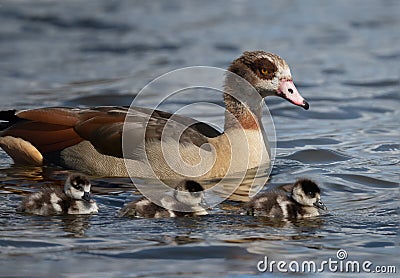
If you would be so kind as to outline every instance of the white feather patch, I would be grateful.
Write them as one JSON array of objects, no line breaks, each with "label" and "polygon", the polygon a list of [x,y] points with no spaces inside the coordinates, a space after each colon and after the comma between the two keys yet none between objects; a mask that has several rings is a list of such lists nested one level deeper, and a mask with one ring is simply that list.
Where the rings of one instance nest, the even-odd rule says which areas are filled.
[{"label": "white feather patch", "polygon": [[62,208],[61,207],[58,203],[61,199],[54,193],[51,193],[50,197],[50,201],[52,205],[52,206],[56,212],[62,212]]}]

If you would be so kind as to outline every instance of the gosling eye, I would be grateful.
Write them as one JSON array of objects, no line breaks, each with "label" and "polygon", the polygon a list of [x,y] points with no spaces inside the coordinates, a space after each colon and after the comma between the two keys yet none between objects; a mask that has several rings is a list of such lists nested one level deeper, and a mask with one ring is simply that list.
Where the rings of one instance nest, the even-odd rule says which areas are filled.
[{"label": "gosling eye", "polygon": [[83,191],[83,187],[81,185],[75,184],[77,185],[73,185],[74,188],[79,191]]},{"label": "gosling eye", "polygon": [[265,68],[261,68],[260,71],[262,75],[268,75],[269,73],[269,71]]},{"label": "gosling eye", "polygon": [[312,198],[316,197],[315,196],[315,193],[313,192],[308,192],[307,195]]}]

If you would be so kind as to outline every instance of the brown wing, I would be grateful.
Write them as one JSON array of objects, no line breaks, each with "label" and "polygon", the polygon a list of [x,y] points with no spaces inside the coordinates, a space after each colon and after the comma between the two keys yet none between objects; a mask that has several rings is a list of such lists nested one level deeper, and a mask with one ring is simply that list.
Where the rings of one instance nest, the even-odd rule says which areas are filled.
[{"label": "brown wing", "polygon": [[0,119],[6,121],[7,128],[1,132],[1,137],[8,136],[20,138],[32,143],[41,153],[57,151],[76,144],[83,140],[73,129],[74,126],[80,119],[75,115],[71,109],[61,108],[44,108],[42,109],[38,109],[15,112],[13,117],[1,117]]},{"label": "brown wing", "polygon": [[125,117],[125,114],[119,113],[113,113],[112,111],[104,112],[99,112],[94,115],[86,120],[80,122],[75,126],[75,130],[80,136],[86,140],[90,141],[95,148],[100,152],[107,155],[118,157],[123,157],[122,146],[122,134]]},{"label": "brown wing", "polygon": [[[221,133],[209,125],[202,123],[190,118],[156,110],[144,108],[108,107],[100,107],[84,109],[77,109],[58,107],[44,108],[17,112],[12,115],[6,112],[0,113],[0,120],[7,121],[0,126],[7,128],[1,132],[1,136],[8,136],[18,137],[30,142],[42,153],[58,151],[88,139],[100,153],[117,157],[123,157],[122,148],[122,133],[126,116],[129,115],[129,124],[134,129],[146,129],[145,140],[161,140],[163,129],[168,122],[167,136],[174,135],[169,133],[179,132],[185,127],[183,134],[178,134],[180,143],[190,142],[200,146],[208,141],[207,138],[217,136]],[[139,132],[138,138],[132,138],[132,148],[139,147],[143,143]],[[173,116],[172,120],[168,121]]]},{"label": "brown wing", "polygon": [[[187,117],[176,115],[166,112],[144,108],[135,107],[131,108],[123,107],[97,107],[91,109],[90,117],[85,120],[81,120],[75,127],[75,131],[83,138],[91,142],[100,153],[117,157],[123,157],[122,144],[123,131],[124,127],[132,131],[125,139],[128,140],[129,145],[130,157],[134,159],[135,148],[142,148],[144,141],[160,141],[162,137],[162,133],[165,132],[164,136],[168,137],[177,135],[181,143],[192,143],[198,146],[208,142],[208,138],[222,134],[212,127],[206,124]],[[86,112],[81,112],[81,119],[85,118]],[[185,128],[182,134],[179,133],[183,126]],[[168,129],[164,128],[168,122]],[[171,121],[167,121],[173,117]],[[142,132],[146,130],[145,134]]]}]

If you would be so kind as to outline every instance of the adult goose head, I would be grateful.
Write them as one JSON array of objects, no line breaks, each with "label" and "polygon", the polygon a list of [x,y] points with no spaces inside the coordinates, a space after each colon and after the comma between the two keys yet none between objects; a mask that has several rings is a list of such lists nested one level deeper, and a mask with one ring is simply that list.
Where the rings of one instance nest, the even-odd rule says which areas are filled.
[{"label": "adult goose head", "polygon": [[245,51],[242,56],[232,62],[228,70],[238,75],[248,81],[259,93],[262,98],[269,96],[279,96],[298,106],[300,106],[307,110],[309,109],[309,105],[298,92],[293,82],[289,66],[284,59],[275,54],[262,51]]}]

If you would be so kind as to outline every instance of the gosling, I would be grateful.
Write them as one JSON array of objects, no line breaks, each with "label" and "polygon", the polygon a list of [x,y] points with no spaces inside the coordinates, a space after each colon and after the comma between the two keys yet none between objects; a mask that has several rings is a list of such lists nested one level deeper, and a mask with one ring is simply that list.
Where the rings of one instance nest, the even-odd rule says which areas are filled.
[{"label": "gosling", "polygon": [[120,210],[119,216],[125,216],[145,218],[162,218],[171,217],[194,216],[205,215],[209,213],[201,206],[204,196],[204,189],[198,182],[191,180],[184,180],[175,188],[173,196],[163,196],[160,201],[162,207],[156,204],[144,197],[136,201],[128,203],[125,207]]},{"label": "gosling", "polygon": [[78,174],[70,174],[66,180],[64,186],[54,185],[44,187],[39,191],[31,194],[24,198],[21,204],[17,209],[18,212],[39,215],[51,215],[74,214],[90,214],[98,212],[98,207],[95,201],[91,198],[90,193],[91,184],[85,176]]},{"label": "gosling", "polygon": [[293,186],[290,196],[287,195],[285,191],[280,190],[268,191],[256,196],[243,206],[244,209],[247,215],[264,216],[278,218],[292,218],[301,219],[320,215],[319,210],[327,210],[327,208],[320,199],[320,190],[317,184],[311,180],[307,179],[299,179]]}]

